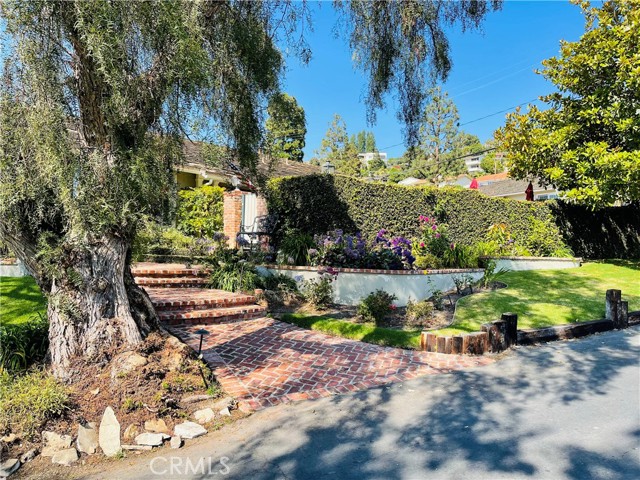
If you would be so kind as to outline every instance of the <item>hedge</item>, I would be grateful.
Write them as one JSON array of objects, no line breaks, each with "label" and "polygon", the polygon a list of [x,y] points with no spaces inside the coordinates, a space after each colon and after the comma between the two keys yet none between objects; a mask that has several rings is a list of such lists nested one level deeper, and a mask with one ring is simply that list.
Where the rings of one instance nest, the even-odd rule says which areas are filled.
[{"label": "hedge", "polygon": [[[627,258],[639,255],[638,221],[624,222],[625,215],[612,208],[606,212],[592,212],[582,207],[568,206],[554,202],[526,202],[485,196],[478,191],[453,187],[408,187],[392,184],[365,181],[349,177],[317,174],[303,177],[288,177],[269,180],[266,193],[269,210],[275,220],[274,239],[277,245],[287,230],[296,229],[312,234],[320,234],[338,228],[348,232],[359,231],[371,241],[382,227],[392,236],[401,235],[408,238],[417,236],[419,229],[418,215],[436,216],[439,221],[448,223],[450,240],[469,246],[484,240],[487,229],[494,223],[507,223],[514,237],[524,243],[541,239],[560,248],[566,245],[572,247],[575,254],[591,258],[611,257]],[[581,230],[583,224],[594,226],[601,222],[604,215],[617,227],[608,236],[634,236],[635,240],[629,241],[618,238],[613,249],[592,244],[612,240],[604,236],[597,237]],[[629,208],[637,218],[640,210],[637,205]]]}]

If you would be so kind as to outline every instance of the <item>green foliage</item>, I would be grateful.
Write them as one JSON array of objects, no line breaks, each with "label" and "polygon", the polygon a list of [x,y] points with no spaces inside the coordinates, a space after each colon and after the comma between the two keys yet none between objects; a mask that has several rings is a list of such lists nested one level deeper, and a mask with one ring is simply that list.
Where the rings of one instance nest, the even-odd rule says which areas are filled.
[{"label": "green foliage", "polygon": [[286,233],[280,244],[278,257],[282,259],[286,264],[299,265],[308,265],[308,251],[315,246],[314,238],[310,235],[296,230],[293,230]]},{"label": "green foliage", "polygon": [[357,315],[366,321],[373,321],[379,326],[384,319],[392,312],[396,309],[392,302],[398,298],[394,294],[390,294],[380,289],[379,289],[362,299],[357,308]]},{"label": "green foliage", "polygon": [[350,141],[348,137],[346,124],[340,115],[335,114],[333,119],[321,143],[320,149],[315,152],[320,165],[328,161],[335,166],[337,171],[345,175],[354,176],[359,176],[361,171],[361,163],[356,146]]},{"label": "green foliage", "polygon": [[35,440],[38,433],[38,429],[42,427],[48,419],[53,419],[63,414],[70,406],[69,396],[64,386],[57,382],[49,373],[39,370],[34,370],[23,375],[14,376],[5,371],[0,374],[0,424],[0,431],[4,432],[9,430],[19,435],[26,440]]},{"label": "green foliage", "polygon": [[12,373],[20,372],[29,368],[34,364],[44,361],[48,349],[49,343],[48,333],[49,325],[47,319],[42,315],[37,315],[32,317],[29,321],[17,324],[0,324],[0,374],[5,371]]},{"label": "green foliage", "polygon": [[333,303],[333,295],[334,293],[332,281],[332,276],[328,274],[320,274],[318,278],[304,281],[301,286],[301,291],[305,300],[317,308],[322,309],[326,308]]},{"label": "green foliage", "polygon": [[375,136],[373,132],[369,131],[362,130],[356,134],[352,135],[349,140],[352,145],[353,145],[358,153],[377,152]]},{"label": "green foliage", "polygon": [[213,255],[203,262],[211,268],[210,280],[209,284],[210,288],[219,289],[234,292],[252,292],[260,286],[260,277],[257,272],[255,266],[247,255],[242,252],[237,250],[221,247],[216,249]]},{"label": "green foliage", "polygon": [[481,286],[485,288],[488,288],[494,284],[501,277],[509,270],[502,268],[497,270],[497,264],[494,260],[490,260],[485,264],[484,269],[483,276],[480,282]]},{"label": "green foliage", "polygon": [[549,106],[541,109],[530,105],[527,113],[516,112],[508,115],[506,125],[495,133],[501,148],[509,153],[510,175],[516,178],[539,177],[544,185],[553,185],[572,201],[595,208],[640,199],[640,116],[637,109],[640,104],[640,71],[638,67],[638,44],[640,40],[640,3],[636,0],[622,2],[606,1],[599,8],[590,6],[588,2],[580,2],[586,21],[586,31],[578,42],[561,42],[561,55],[543,61],[544,68],[540,73],[554,84],[557,92],[541,97]]},{"label": "green foliage", "polygon": [[302,162],[304,157],[305,137],[307,131],[305,113],[303,108],[299,106],[295,98],[285,93],[278,93],[270,98],[267,111],[269,117],[266,122],[267,140],[267,148],[269,152],[274,160],[285,159]]},{"label": "green foliage", "polygon": [[405,316],[408,324],[411,325],[418,325],[429,319],[433,316],[434,306],[432,302],[426,300],[415,302],[410,299],[407,303]]},{"label": "green foliage", "polygon": [[264,297],[270,305],[280,305],[299,300],[301,296],[298,290],[298,282],[294,279],[284,274],[280,273],[274,274],[272,273],[265,276],[260,276],[259,287],[265,289]]},{"label": "green foliage", "polygon": [[429,300],[431,301],[434,306],[435,310],[443,310],[444,308],[444,295],[442,291],[438,289],[432,291],[432,295]]},{"label": "green foliage", "polygon": [[202,238],[202,237],[213,238],[214,234],[223,230],[223,199],[224,189],[220,187],[204,185],[204,186],[180,191],[178,195],[179,199],[176,215],[176,220],[177,228],[187,235]]},{"label": "green foliage", "polygon": [[137,400],[127,397],[129,398],[125,398],[122,404],[122,409],[129,413],[140,409],[144,408],[144,405],[142,401]]}]

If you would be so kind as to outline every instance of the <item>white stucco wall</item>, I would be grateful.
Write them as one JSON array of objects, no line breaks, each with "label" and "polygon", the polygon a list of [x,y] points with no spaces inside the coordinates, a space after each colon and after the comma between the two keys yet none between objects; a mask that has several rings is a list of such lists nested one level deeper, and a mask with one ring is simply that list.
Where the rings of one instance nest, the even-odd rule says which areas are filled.
[{"label": "white stucco wall", "polygon": [[22,263],[18,260],[15,264],[0,264],[0,277],[21,277],[29,275],[27,270]]},{"label": "white stucco wall", "polygon": [[547,270],[573,268],[580,267],[582,263],[582,258],[562,258],[540,257],[503,257],[493,259],[496,263],[497,269],[502,269],[515,271],[536,270]]},{"label": "white stucco wall", "polygon": [[[456,288],[452,278],[465,274],[471,275],[474,280],[479,280],[483,275],[483,269],[453,271],[447,270],[445,274],[434,271],[427,273],[422,272],[410,273],[406,272],[398,273],[376,273],[346,272],[341,269],[336,270],[340,270],[334,283],[334,302],[338,304],[351,305],[356,305],[371,292],[380,289],[397,296],[397,300],[393,303],[399,306],[406,306],[409,299],[416,301],[429,298],[435,290],[447,291]],[[292,278],[300,277],[304,280],[308,280],[318,278],[317,268],[311,267],[285,267],[270,266],[257,268],[264,275],[267,271],[273,273],[279,272]]]}]

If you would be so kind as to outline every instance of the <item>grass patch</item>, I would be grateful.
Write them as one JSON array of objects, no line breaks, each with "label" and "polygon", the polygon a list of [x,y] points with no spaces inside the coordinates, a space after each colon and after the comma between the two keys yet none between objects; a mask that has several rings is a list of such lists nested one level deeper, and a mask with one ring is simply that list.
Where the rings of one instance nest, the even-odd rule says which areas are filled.
[{"label": "grass patch", "polygon": [[513,312],[518,314],[518,325],[519,329],[536,328],[605,318],[605,293],[607,289],[620,289],[623,293],[623,299],[629,301],[630,310],[640,309],[640,261],[604,261],[586,263],[582,267],[562,270],[546,270],[511,272],[507,273],[499,279],[507,284],[507,288],[468,296],[458,300],[454,323],[449,328],[436,331],[438,335],[449,335],[461,333],[479,331],[481,324],[498,319],[503,312]]},{"label": "grass patch", "polygon": [[29,276],[23,277],[0,277],[0,324],[4,326],[9,325],[13,325],[25,323],[38,314],[46,315],[46,301],[33,278]]},{"label": "grass patch", "polygon": [[281,319],[282,321],[296,325],[300,327],[317,331],[330,335],[356,340],[379,345],[411,349],[418,349],[420,344],[420,331],[410,331],[391,329],[364,324],[358,324],[323,316],[316,316],[301,314],[284,314]]},{"label": "grass patch", "polygon": [[30,440],[34,439],[39,428],[43,426],[48,419],[60,416],[69,407],[69,397],[65,388],[59,383],[46,371],[34,370],[26,374],[16,377],[6,373],[0,374],[0,423],[0,432],[10,431],[18,434],[23,438]]}]

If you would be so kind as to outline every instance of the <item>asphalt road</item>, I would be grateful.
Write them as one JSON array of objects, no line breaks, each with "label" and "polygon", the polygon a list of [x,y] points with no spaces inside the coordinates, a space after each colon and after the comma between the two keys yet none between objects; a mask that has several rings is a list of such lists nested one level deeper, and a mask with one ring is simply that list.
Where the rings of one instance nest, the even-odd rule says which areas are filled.
[{"label": "asphalt road", "polygon": [[626,331],[610,332],[578,340],[518,349],[493,365],[445,375],[431,376],[362,392],[266,409],[179,450],[163,449],[154,456],[132,458],[91,478],[102,479],[200,479],[204,478],[263,479],[476,479],[640,479],[640,328],[635,327]]}]

